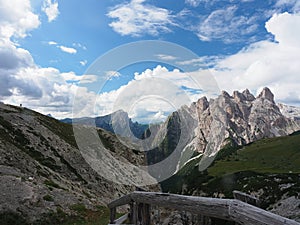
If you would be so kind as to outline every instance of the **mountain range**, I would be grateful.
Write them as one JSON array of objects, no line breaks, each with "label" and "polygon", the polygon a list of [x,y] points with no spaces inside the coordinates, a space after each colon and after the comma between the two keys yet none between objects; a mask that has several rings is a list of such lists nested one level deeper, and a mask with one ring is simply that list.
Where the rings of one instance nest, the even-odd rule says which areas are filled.
[{"label": "mountain range", "polygon": [[[148,127],[149,126],[144,124],[140,124],[137,122],[133,122],[131,118],[129,118],[128,113],[123,111],[124,110],[119,110],[110,114],[93,118],[89,117],[77,118],[70,119],[70,118],[63,119],[60,121],[65,123],[72,124],[78,124],[85,125],[94,126],[98,128],[101,128],[112,133],[116,133],[120,135],[122,134],[123,127],[128,126],[130,129],[133,135],[137,138],[141,138],[143,134]],[[121,131],[118,133],[119,129]]]},{"label": "mountain range", "polygon": [[[227,184],[268,199],[272,195],[272,191],[267,191],[260,187],[242,186],[260,177],[262,182],[267,182],[270,176],[274,176],[275,189],[289,190],[289,196],[285,198],[285,191],[281,191],[282,194],[266,202],[266,208],[271,204],[277,204],[279,200],[288,206],[287,199],[297,190],[297,182],[299,171],[297,161],[289,166],[286,162],[298,156],[298,135],[289,136],[300,129],[300,110],[295,107],[275,103],[273,93],[266,87],[256,98],[247,90],[240,92],[236,91],[231,95],[224,91],[215,99],[202,98],[188,106],[184,106],[172,113],[164,123],[152,125],[143,125],[132,122],[127,113],[120,110],[105,117],[69,119],[59,121],[26,108],[13,106],[0,103],[0,219],[7,218],[7,213],[13,213],[13,217],[19,216],[33,224],[53,224],[53,222],[47,223],[43,219],[63,214],[78,215],[78,208],[97,210],[98,206],[104,205],[118,197],[135,190],[135,183],[142,184],[145,177],[139,178],[136,169],[141,166],[148,166],[149,178],[154,179],[161,184],[164,191],[189,194],[218,197],[222,196],[231,197],[229,193],[232,189],[227,188]],[[106,158],[108,154],[118,161],[106,161],[116,180],[121,182],[116,183],[106,177],[101,167],[92,167],[93,163],[98,156]],[[260,161],[255,164],[248,163],[236,164],[247,158]],[[93,134],[100,138],[102,145],[98,146],[93,140]],[[276,141],[285,144],[279,148],[273,148]],[[152,185],[148,190],[159,190],[159,185]],[[276,167],[264,167],[260,165],[284,165]],[[75,135],[78,130],[87,136]],[[133,180],[137,182],[126,184],[125,180]],[[239,182],[243,185],[233,185],[231,181]],[[86,154],[81,150],[82,148],[92,153]],[[247,170],[239,169],[244,165]],[[255,148],[247,150],[249,145]],[[294,184],[290,188],[289,181]],[[92,133],[84,132],[91,129]],[[261,155],[258,151],[265,151]],[[230,165],[237,165],[233,169]],[[284,151],[285,146],[289,149]]]},{"label": "mountain range", "polygon": [[[275,103],[273,94],[269,88],[264,88],[256,98],[247,90],[241,92],[235,91],[232,96],[224,91],[217,98],[208,100],[205,96],[201,98],[190,106],[184,106],[177,111],[170,115],[165,123],[158,126],[156,134],[160,138],[162,133],[166,134],[163,140],[156,138],[162,142],[159,144],[155,143],[158,147],[148,152],[148,163],[153,164],[159,162],[177,152],[178,164],[172,164],[170,169],[175,173],[186,163],[196,157],[202,157],[199,167],[200,170],[204,170],[212,163],[214,158],[220,150],[227,146],[242,146],[264,138],[269,138],[288,135],[296,131],[300,130],[299,109],[295,107],[291,107],[281,104],[279,106]],[[181,146],[178,149],[178,142]]]}]

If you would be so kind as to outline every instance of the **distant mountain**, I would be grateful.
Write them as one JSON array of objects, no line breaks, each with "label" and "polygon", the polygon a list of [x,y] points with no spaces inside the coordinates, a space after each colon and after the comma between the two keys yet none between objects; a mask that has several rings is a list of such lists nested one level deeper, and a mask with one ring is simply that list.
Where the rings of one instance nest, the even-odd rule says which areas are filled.
[{"label": "distant mountain", "polygon": [[[235,91],[231,97],[227,92],[223,91],[221,95],[214,99],[208,101],[206,97],[201,98],[190,106],[184,106],[168,118],[166,122],[157,129],[157,136],[161,136],[162,133],[166,134],[165,138],[160,142],[159,146],[148,152],[148,160],[150,164],[156,163],[171,155],[175,151],[179,153],[177,165],[172,165],[174,173],[187,162],[190,157],[199,157],[203,155],[200,165],[204,170],[212,162],[219,150],[227,146],[242,146],[260,139],[269,138],[288,135],[300,129],[300,121],[297,116],[287,116],[281,112],[279,107],[275,103],[273,94],[268,88],[264,88],[260,94],[255,98],[248,90],[241,92]],[[175,145],[179,142],[181,146]]]},{"label": "distant mountain", "polygon": [[[88,117],[69,119],[71,118],[62,119],[61,121],[65,123],[72,124],[80,124],[94,126],[98,127],[110,132],[121,135],[124,135],[123,131],[127,130],[127,132],[132,132],[133,136],[137,138],[141,138],[148,127],[149,126],[144,124],[140,124],[137,122],[133,122],[130,117],[129,119],[128,113],[121,110],[120,110],[110,114],[93,118]],[[128,130],[126,126],[128,126],[130,130]],[[131,136],[128,134],[126,134],[126,136]]]},{"label": "distant mountain", "polygon": [[[89,209],[96,209],[96,205],[105,205],[115,198],[135,190],[135,186],[115,183],[102,176],[101,171],[97,173],[86,160],[83,153],[78,148],[78,143],[75,139],[72,126],[25,108],[7,105],[0,102],[0,223],[12,215],[16,219],[10,224],[26,224],[17,222],[16,216],[32,221],[46,217],[58,217],[58,222],[66,214],[76,215],[78,210]],[[93,129],[102,142],[103,146],[96,145],[90,136],[85,145],[88,150],[89,145],[93,146],[90,152],[100,154],[107,152],[118,162],[139,165],[145,165],[145,154],[123,145],[115,135],[102,129]],[[120,177],[120,181],[128,176],[134,176],[133,172],[122,170],[117,173],[111,172],[111,176]],[[77,124],[77,128],[86,131],[90,129]],[[39,222],[38,224],[55,224],[53,223]],[[112,168],[117,165],[113,163]]]},{"label": "distant mountain", "polygon": [[291,106],[280,103],[277,104],[282,114],[287,117],[295,120],[300,120],[300,109],[299,107]]}]

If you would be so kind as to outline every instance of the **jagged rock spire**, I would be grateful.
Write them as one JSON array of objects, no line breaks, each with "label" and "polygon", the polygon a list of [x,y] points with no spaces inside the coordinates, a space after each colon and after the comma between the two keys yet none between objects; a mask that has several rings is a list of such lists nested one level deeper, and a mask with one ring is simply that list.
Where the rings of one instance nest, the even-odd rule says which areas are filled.
[{"label": "jagged rock spire", "polygon": [[234,91],[233,93],[233,97],[236,101],[240,102],[246,100],[246,98],[243,94],[238,91]]},{"label": "jagged rock spire", "polygon": [[209,103],[206,97],[205,96],[201,98],[197,101],[198,110],[199,109],[200,111],[204,111],[209,107]]},{"label": "jagged rock spire", "polygon": [[261,92],[257,98],[267,99],[268,100],[274,103],[275,103],[274,100],[274,95],[269,88],[265,87]]},{"label": "jagged rock spire", "polygon": [[255,100],[255,98],[250,92],[248,89],[245,89],[242,93],[245,97],[247,101],[251,101]]}]

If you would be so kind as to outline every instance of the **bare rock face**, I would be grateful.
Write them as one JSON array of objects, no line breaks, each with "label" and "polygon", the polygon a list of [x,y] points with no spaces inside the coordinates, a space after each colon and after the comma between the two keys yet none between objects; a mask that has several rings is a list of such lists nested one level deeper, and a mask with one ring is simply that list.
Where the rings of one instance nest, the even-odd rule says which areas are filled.
[{"label": "bare rock face", "polygon": [[300,120],[300,109],[299,107],[291,106],[280,103],[277,104],[277,105],[279,108],[281,112],[285,117],[290,118],[294,120]]},{"label": "bare rock face", "polygon": [[288,135],[300,129],[300,122],[292,118],[289,118],[282,114],[279,108],[274,101],[274,95],[268,88],[264,88],[256,99],[247,89],[241,93],[236,90],[231,97],[227,92],[223,91],[221,95],[217,98],[212,100],[203,107],[203,100],[199,100],[196,104],[198,121],[198,130],[195,139],[202,143],[202,148],[196,148],[201,152],[206,152],[206,154],[213,155],[219,150],[227,144],[229,140],[238,145],[242,145],[264,138]]},{"label": "bare rock face", "polygon": [[[241,92],[235,91],[232,96],[224,91],[216,98],[208,101],[206,97],[201,98],[190,106],[181,108],[178,112],[182,118],[186,118],[194,121],[184,123],[194,124],[189,130],[192,134],[188,136],[193,137],[186,145],[188,148],[212,158],[218,151],[228,145],[244,145],[263,138],[269,138],[288,135],[296,131],[300,130],[300,120],[293,116],[287,116],[287,109],[281,105],[277,106],[274,100],[274,95],[268,88],[264,88],[260,94],[255,98],[248,89]],[[181,150],[185,151],[186,147]]]},{"label": "bare rock face", "polygon": [[272,92],[271,92],[269,88],[265,87],[262,91],[257,98],[265,99],[270,101],[270,102],[274,103],[274,96]]}]

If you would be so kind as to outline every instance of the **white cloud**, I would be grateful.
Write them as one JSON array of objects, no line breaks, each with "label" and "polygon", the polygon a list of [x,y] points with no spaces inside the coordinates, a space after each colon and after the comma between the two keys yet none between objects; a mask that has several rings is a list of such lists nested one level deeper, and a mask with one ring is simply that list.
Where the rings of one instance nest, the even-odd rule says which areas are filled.
[{"label": "white cloud", "polygon": [[49,0],[45,0],[42,7],[42,11],[46,14],[48,18],[48,22],[51,22],[55,20],[59,14],[58,3],[58,2],[54,0],[55,1]]},{"label": "white cloud", "polygon": [[[77,76],[74,72],[65,73],[61,73],[58,69],[49,67],[47,68],[41,68],[34,66],[30,67],[19,68],[14,74],[8,74],[3,78],[6,79],[6,83],[3,83],[0,76],[1,83],[10,91],[12,91],[5,96],[2,92],[5,90],[1,88],[0,99],[6,103],[18,105],[22,103],[26,107],[31,108],[45,114],[51,114],[55,117],[59,118],[72,117],[73,99],[76,96],[78,102],[84,105],[91,100],[95,99],[96,93],[90,92],[85,88],[77,85],[79,82],[83,84],[95,82],[98,76],[92,75]],[[93,111],[93,104],[91,104],[91,108],[87,109],[87,115],[91,115]],[[76,95],[77,92],[78,90],[81,95]]]},{"label": "white cloud", "polygon": [[220,60],[226,58],[223,56],[203,56],[201,57],[184,61],[178,61],[177,63],[180,65],[191,65],[196,66],[200,68],[208,68],[216,65],[216,63],[220,61]]},{"label": "white cloud", "polygon": [[196,32],[200,40],[205,41],[217,40],[221,40],[225,42],[225,43],[229,43],[237,41],[241,41],[240,39],[245,35],[254,34],[257,28],[257,26],[255,22],[256,18],[255,16],[249,17],[242,16],[240,15],[236,15],[237,6],[231,6],[224,9],[220,9],[213,11],[210,15],[200,22],[199,26],[197,27]]},{"label": "white cloud", "polygon": [[[42,68],[36,65],[29,51],[19,46],[14,40],[26,37],[30,31],[38,27],[40,23],[38,16],[33,13],[29,0],[14,0],[8,1],[4,0],[0,0],[0,82],[0,100],[6,103],[19,105],[21,103],[25,106],[46,114],[50,113],[59,118],[68,117],[72,116],[73,99],[78,89],[82,93],[78,97],[81,103],[87,102],[96,93],[89,92],[86,88],[77,86],[77,83],[91,83],[96,81],[97,77],[93,75],[79,76],[72,72],[66,73],[61,73],[58,69],[49,67],[47,68]],[[58,46],[56,42],[51,41],[46,44]]]},{"label": "white cloud", "polygon": [[[62,51],[70,54],[75,54],[77,53],[77,49],[70,47],[66,47],[68,46],[61,45],[54,41],[50,41],[46,43],[48,43],[48,45],[52,46],[56,46],[58,48]],[[81,61],[80,64],[84,66],[87,62],[83,61]],[[78,44],[74,45],[73,43],[73,46],[81,47],[85,47],[83,46]]]},{"label": "white cloud", "polygon": [[[216,3],[217,2],[223,1],[221,0],[185,0],[185,3],[193,7],[196,7],[200,5],[201,3],[207,5],[212,5]],[[254,1],[252,0],[239,0],[243,2],[250,1]],[[230,0],[227,2],[231,3],[235,0]]]},{"label": "white cloud", "polygon": [[185,0],[185,3],[190,5],[194,7],[197,7],[201,2],[202,1],[204,0]]},{"label": "white cloud", "polygon": [[300,105],[300,91],[299,87],[300,79],[299,73],[300,69],[299,58],[300,60],[300,14],[295,14],[284,13],[280,14],[275,14],[266,24],[266,29],[273,34],[277,42],[263,41],[255,43],[235,54],[219,61],[213,70],[211,70],[214,74],[221,88],[232,92],[235,89],[242,89],[249,88],[254,91],[259,89],[261,87],[268,86],[273,90],[276,98],[279,101],[287,103]]},{"label": "white cloud", "polygon": [[163,60],[169,61],[173,61],[177,59],[177,57],[171,55],[159,54],[155,56],[158,57],[156,58]]},{"label": "white cloud", "polygon": [[170,32],[169,26],[174,25],[173,18],[170,12],[166,9],[144,4],[145,0],[131,0],[129,3],[121,4],[113,8],[108,12],[107,16],[115,20],[109,24],[114,30],[122,35],[126,35],[139,36],[147,34],[155,36],[162,32]]},{"label": "white cloud", "polygon": [[117,71],[106,71],[105,75],[107,78],[107,79],[111,80],[113,78],[119,77],[122,75]]},{"label": "white cloud", "polygon": [[60,46],[57,47],[61,49],[61,51],[71,54],[76,54],[77,52],[77,50],[73,48],[60,45]]},{"label": "white cloud", "polygon": [[198,71],[186,73],[182,72],[176,69],[170,71],[166,68],[159,65],[153,69],[147,69],[141,73],[135,73],[134,79],[127,84],[120,87],[119,89],[103,93],[98,96],[96,106],[98,115],[102,115],[110,113],[117,110],[122,109],[128,112],[130,117],[140,122],[146,123],[150,121],[154,123],[163,120],[172,112],[178,109],[183,105],[189,105],[205,94],[210,97],[213,91],[218,92],[212,81],[213,77],[208,73],[202,73]]},{"label": "white cloud", "polygon": [[73,45],[72,43],[73,47],[80,48],[84,50],[87,50],[87,47],[79,43],[73,43]]},{"label": "white cloud", "polygon": [[48,44],[51,45],[57,45],[58,43],[54,41],[49,41]]},{"label": "white cloud", "polygon": [[77,75],[73,72],[70,72],[66,73],[61,73],[61,75],[64,79],[66,81],[71,83],[75,83],[80,82],[81,84],[92,83],[96,82],[97,80],[97,76],[95,75],[83,75],[81,76]]},{"label": "white cloud", "polygon": [[277,1],[275,6],[279,8],[287,7],[292,8],[293,12],[297,13],[300,12],[300,4],[299,0],[279,0]]},{"label": "white cloud", "polygon": [[87,60],[83,60],[79,62],[81,66],[85,66],[86,65],[88,61]]},{"label": "white cloud", "polygon": [[13,36],[18,37],[25,37],[27,34],[27,32],[36,28],[40,25],[40,21],[38,15],[34,14],[30,4],[30,0],[13,0],[9,1],[5,0],[0,0],[0,39],[8,39]]}]

